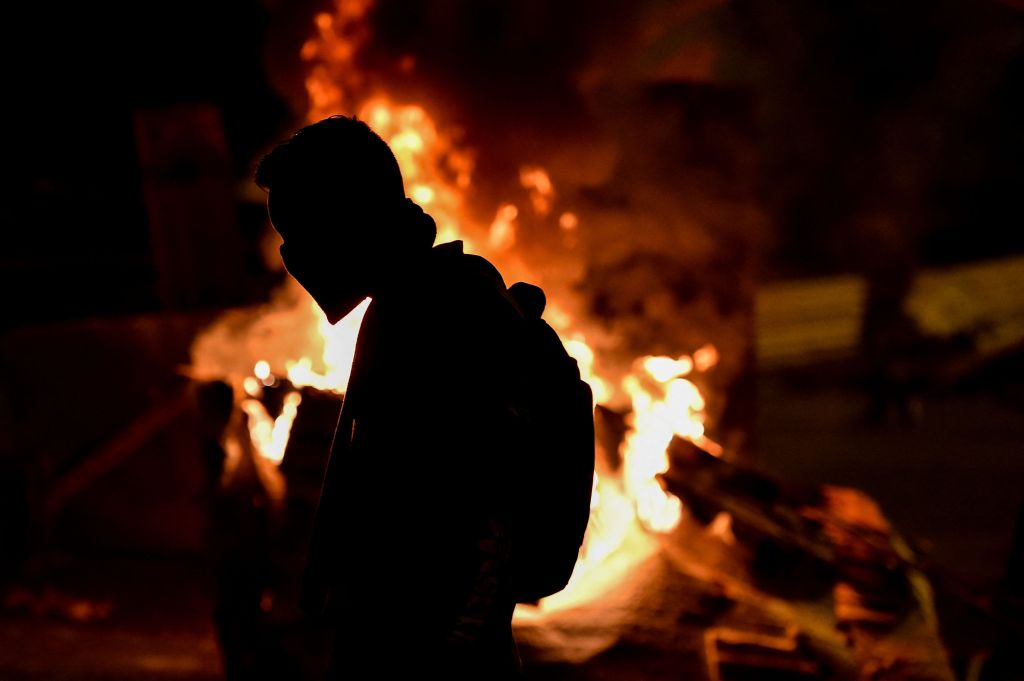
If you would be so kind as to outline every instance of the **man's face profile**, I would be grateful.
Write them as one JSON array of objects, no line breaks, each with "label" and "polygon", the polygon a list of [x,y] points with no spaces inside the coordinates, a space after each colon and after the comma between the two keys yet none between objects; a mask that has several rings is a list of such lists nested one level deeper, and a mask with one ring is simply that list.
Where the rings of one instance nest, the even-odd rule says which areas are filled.
[{"label": "man's face profile", "polygon": [[373,250],[363,234],[369,229],[363,210],[348,210],[341,199],[325,200],[325,192],[294,191],[275,189],[268,194],[268,210],[272,223],[283,239],[280,251],[286,269],[314,299],[325,313],[330,323],[336,323],[369,295],[373,275],[375,271]]}]

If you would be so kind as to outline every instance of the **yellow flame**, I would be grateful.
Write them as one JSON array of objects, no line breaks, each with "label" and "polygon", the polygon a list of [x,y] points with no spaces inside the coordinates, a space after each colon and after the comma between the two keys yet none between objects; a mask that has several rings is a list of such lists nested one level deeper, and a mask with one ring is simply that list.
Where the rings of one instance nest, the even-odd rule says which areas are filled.
[{"label": "yellow flame", "polygon": [[693,369],[689,357],[677,359],[666,357],[645,357],[637,363],[640,369],[625,378],[621,386],[630,398],[632,409],[632,428],[623,442],[624,482],[628,494],[635,500],[637,515],[642,523],[654,530],[665,532],[675,528],[681,517],[682,507],[678,499],[663,490],[655,478],[669,468],[667,449],[674,436],[695,440],[703,437],[705,402],[698,388],[688,380],[679,376]]},{"label": "yellow flame", "polygon": [[550,212],[554,195],[554,186],[546,170],[538,166],[526,166],[520,169],[520,181],[522,186],[528,190],[532,206],[538,215],[545,216]]},{"label": "yellow flame", "polygon": [[434,191],[431,187],[424,185],[416,185],[411,188],[410,193],[411,197],[420,205],[426,207],[433,201],[435,195]]},{"label": "yellow flame", "polygon": [[693,370],[693,362],[689,357],[685,355],[676,360],[666,357],[657,357],[653,356],[645,358],[642,363],[644,369],[656,380],[663,383],[667,382],[676,377],[688,375]]},{"label": "yellow flame", "polygon": [[334,12],[319,13],[315,18],[316,34],[304,44],[300,54],[303,59],[313,64],[306,80],[306,86],[310,101],[309,120],[313,122],[336,113],[348,113],[344,110],[352,105],[355,93],[361,86],[362,76],[355,62],[355,57],[368,38],[368,33],[365,18],[374,0],[334,0]]},{"label": "yellow flame", "polygon": [[[718,364],[718,351],[708,344],[690,356],[639,358],[628,375],[614,380],[601,372],[601,360],[575,321],[556,300],[550,300],[545,316],[565,340],[566,350],[575,358],[599,405],[626,396],[632,408],[631,429],[621,446],[623,470],[595,476],[587,539],[568,589],[542,602],[536,612],[543,613],[584,603],[612,587],[654,544],[640,526],[655,531],[670,531],[682,516],[682,503],[659,487],[655,477],[668,469],[667,447],[674,436],[691,438],[710,451],[718,446],[704,436],[704,399],[696,385],[685,378],[694,370],[704,372]],[[474,156],[441,131],[424,106],[394,104],[383,92],[367,97],[369,82],[355,61],[368,36],[366,17],[373,0],[334,0],[334,11],[316,16],[314,36],[302,46],[301,57],[310,64],[306,84],[310,102],[309,121],[316,121],[333,114],[355,114],[370,125],[393,149],[412,199],[427,207],[438,226],[438,242],[462,239],[468,252],[478,251],[466,227],[465,195],[473,187]],[[261,361],[244,383],[248,398],[242,401],[253,446],[266,461],[281,461],[301,398],[298,390],[287,393],[280,416],[272,420],[259,400],[263,381],[273,381],[271,367],[283,367],[293,385],[342,392],[347,388],[356,338],[368,301],[332,327],[311,300],[304,299],[317,320],[314,332],[322,338],[323,353],[294,357],[271,357]],[[481,242],[500,269],[516,244],[517,206],[507,203],[500,205],[490,226],[476,225]],[[527,191],[533,212],[540,217],[549,215],[557,193],[548,171],[535,165],[521,168],[520,183]],[[562,212],[556,221],[568,242],[575,240],[580,220],[574,212]]]},{"label": "yellow flame", "polygon": [[265,360],[261,360],[256,363],[253,372],[256,377],[262,381],[263,381],[269,378],[271,372],[269,363]]},{"label": "yellow flame", "polygon": [[248,417],[248,423],[250,438],[260,456],[274,464],[279,464],[283,460],[289,439],[291,428],[297,413],[298,407],[301,402],[301,394],[297,391],[290,391],[284,398],[281,413],[273,420],[262,403],[255,399],[244,399],[240,406]]},{"label": "yellow flame", "polygon": [[594,370],[595,355],[581,334],[577,334],[572,338],[562,341],[567,353],[577,361],[582,379],[589,384],[592,390],[595,404],[606,403],[611,397],[611,390],[607,382],[596,374]]},{"label": "yellow flame", "polygon": [[[655,481],[655,475],[668,469],[667,447],[674,435],[702,436],[702,398],[694,385],[683,378],[693,371],[697,357],[650,357],[640,361],[635,372],[616,384],[599,375],[597,357],[573,320],[556,301],[549,301],[546,317],[565,340],[566,350],[578,361],[583,378],[593,387],[595,401],[602,404],[616,393],[629,395],[633,408],[633,427],[623,446],[625,466],[623,474],[595,477],[592,516],[585,549],[569,588],[555,598],[543,601],[546,608],[564,607],[592,597],[604,587],[594,582],[595,566],[607,560],[636,530],[638,517],[647,528],[669,530],[677,523],[682,512],[680,501],[662,491]],[[310,72],[310,120],[357,109],[358,117],[368,122],[391,146],[414,200],[428,206],[438,226],[438,242],[462,239],[471,253],[476,249],[461,226],[465,221],[464,194],[472,185],[473,157],[456,147],[448,136],[442,135],[426,110],[418,105],[395,105],[385,96],[375,96],[359,105],[346,99],[353,87],[353,50],[357,50],[362,35],[354,26],[366,13],[370,3],[338,1],[334,23],[318,22],[310,59],[316,62]],[[486,232],[485,244],[501,268],[501,257],[515,248],[518,207],[509,203],[500,206]],[[555,186],[545,168],[529,166],[520,169],[520,183],[527,191],[532,210],[541,217],[550,213],[555,196]],[[312,358],[306,358],[288,368],[293,382],[317,386],[344,384],[340,374],[329,382],[311,374]],[[579,228],[579,217],[566,211],[558,217],[558,226],[567,233]],[[344,360],[323,361],[328,367],[350,366],[351,348],[338,353]],[[707,351],[701,355],[702,366],[710,366]]]},{"label": "yellow flame", "polygon": [[350,377],[353,357],[358,333],[370,299],[366,299],[344,318],[332,326],[313,300],[307,302],[313,307],[318,319],[318,331],[325,343],[321,362],[327,369],[322,373],[314,371],[312,358],[304,357],[288,362],[286,367],[289,380],[297,386],[309,386],[321,390],[343,393],[347,387]]},{"label": "yellow flame", "polygon": [[518,210],[516,206],[511,204],[505,204],[500,206],[490,228],[489,239],[489,245],[491,249],[498,252],[507,250],[514,246],[516,239],[516,225],[515,221],[518,216]]},{"label": "yellow flame", "polygon": [[256,377],[248,376],[243,379],[243,389],[245,393],[251,397],[259,397],[262,393],[262,383]]}]

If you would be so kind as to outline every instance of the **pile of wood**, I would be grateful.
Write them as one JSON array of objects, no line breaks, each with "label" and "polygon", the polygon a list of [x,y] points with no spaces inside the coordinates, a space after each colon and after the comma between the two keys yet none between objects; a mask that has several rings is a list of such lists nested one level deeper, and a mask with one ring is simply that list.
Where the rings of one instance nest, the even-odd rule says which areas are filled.
[{"label": "pile of wood", "polygon": [[[832,592],[819,600],[831,604],[831,626],[845,638],[846,650],[841,653],[858,677],[877,679],[953,679],[947,657],[941,645],[928,579],[918,568],[915,555],[890,525],[875,502],[858,490],[825,486],[808,489],[789,487],[765,475],[707,453],[690,442],[676,438],[670,449],[671,468],[660,480],[666,489],[679,496],[699,520],[728,514],[735,551],[747,556],[734,568],[732,578],[763,585],[766,595],[771,593],[772,573],[813,574],[820,583],[829,584]],[[809,582],[807,591],[788,594],[794,605],[792,628],[801,629],[799,601],[814,598]]]}]

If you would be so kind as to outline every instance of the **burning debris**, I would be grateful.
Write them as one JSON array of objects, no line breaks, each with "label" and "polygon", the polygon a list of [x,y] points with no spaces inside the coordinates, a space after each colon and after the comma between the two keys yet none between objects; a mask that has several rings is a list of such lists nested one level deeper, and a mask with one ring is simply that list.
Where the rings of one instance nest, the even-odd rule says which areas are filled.
[{"label": "burning debris", "polygon": [[[680,199],[676,192],[657,187],[638,159],[639,149],[618,173],[639,186],[633,199],[561,189],[556,174],[524,158],[514,187],[480,220],[475,165],[486,149],[470,150],[434,119],[427,103],[401,103],[381,79],[360,69],[358,57],[369,41],[370,0],[337,0],[334,12],[317,15],[315,36],[304,45],[311,122],[335,113],[356,114],[381,135],[397,156],[409,195],[436,219],[439,243],[458,239],[496,264],[512,280],[537,281],[549,291],[548,318],[581,368],[610,433],[617,418],[624,427],[599,442],[589,528],[575,573],[564,592],[517,610],[516,624],[527,658],[544,669],[570,664],[602,673],[631,667],[633,677],[658,678],[703,658],[711,678],[727,680],[767,668],[782,678],[849,677],[877,662],[870,653],[852,653],[838,633],[838,623],[862,641],[887,638],[861,626],[875,616],[875,624],[891,625],[890,613],[927,611],[927,598],[914,600],[906,587],[908,565],[893,548],[895,539],[878,513],[857,514],[869,505],[837,491],[821,492],[816,506],[783,499],[774,483],[719,457],[732,453],[709,434],[724,432],[728,402],[725,387],[741,378],[751,347],[749,257],[735,231],[760,219],[721,202],[699,206],[716,224],[736,218],[730,257],[707,256],[703,269],[712,287],[726,291],[717,300],[698,296],[698,276],[682,267],[674,251],[714,252],[711,242],[685,241],[676,224]],[[228,457],[287,467],[292,456],[310,457],[290,440],[308,400],[345,394],[356,336],[367,302],[333,327],[294,281],[288,280],[266,307],[230,312],[199,336],[192,349],[195,375],[229,382],[239,411],[223,436]],[[835,583],[836,611],[830,614],[811,594],[795,605],[759,587],[761,560],[773,551],[801,566],[804,559],[827,568],[814,584]],[[933,623],[918,619],[913,640],[929,652],[929,678],[947,678]],[[314,506],[317,487],[306,485],[301,503]],[[703,641],[702,649],[688,648],[684,639]]]},{"label": "burning debris", "polygon": [[[469,250],[483,253],[509,276],[547,284],[544,276],[535,275],[516,246],[521,220],[547,221],[553,234],[573,233],[585,228],[576,213],[564,208],[552,179],[543,167],[523,165],[518,179],[529,200],[522,211],[515,203],[501,203],[490,226],[475,222],[466,207],[473,184],[473,155],[457,145],[453,137],[442,132],[422,105],[399,105],[354,69],[356,54],[366,38],[365,17],[371,3],[342,1],[335,14],[316,17],[317,35],[303,47],[303,58],[313,64],[307,84],[311,105],[309,120],[353,110],[391,145],[406,180],[407,190],[436,219],[439,242],[461,238]],[[559,333],[594,390],[596,402],[629,410],[632,428],[621,450],[610,454],[624,465],[600,467],[595,481],[593,523],[579,567],[581,574],[612,552],[634,523],[653,531],[671,531],[682,512],[678,499],[664,492],[654,478],[667,470],[666,448],[673,435],[689,437],[715,452],[721,449],[705,436],[706,402],[697,382],[720,361],[713,345],[701,345],[692,357],[640,357],[622,377],[609,370],[587,339],[600,321],[569,313],[579,305],[569,296],[559,297],[556,282],[546,317]],[[299,387],[343,393],[364,305],[336,325],[330,326],[311,300],[290,280],[266,309],[230,313],[197,339],[193,349],[194,371],[200,377],[230,378],[247,419],[251,442],[263,458],[278,463],[285,455],[289,430],[302,399]],[[266,387],[285,378],[290,386],[278,409],[267,409],[260,397]]]}]

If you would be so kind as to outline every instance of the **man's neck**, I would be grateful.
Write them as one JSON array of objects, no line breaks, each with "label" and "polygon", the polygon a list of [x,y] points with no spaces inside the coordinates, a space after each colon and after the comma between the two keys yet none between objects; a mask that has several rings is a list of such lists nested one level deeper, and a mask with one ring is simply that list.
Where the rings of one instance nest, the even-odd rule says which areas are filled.
[{"label": "man's neck", "polygon": [[393,254],[385,257],[386,271],[381,271],[378,279],[371,288],[370,296],[375,300],[388,299],[396,295],[401,295],[412,286],[416,286],[429,277],[431,249],[417,249],[416,251],[408,252],[397,251]]}]

